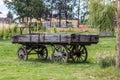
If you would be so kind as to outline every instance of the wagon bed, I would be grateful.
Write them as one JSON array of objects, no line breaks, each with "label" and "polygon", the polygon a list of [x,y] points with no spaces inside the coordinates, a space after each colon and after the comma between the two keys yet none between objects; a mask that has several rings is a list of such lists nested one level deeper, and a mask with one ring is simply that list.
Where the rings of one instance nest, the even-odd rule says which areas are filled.
[{"label": "wagon bed", "polygon": [[27,43],[32,44],[30,43],[36,44],[34,43],[41,44],[84,44],[85,45],[90,44],[94,44],[98,43],[99,36],[97,35],[91,35],[77,34],[58,34],[52,33],[54,34],[43,33],[39,33],[41,34],[28,34],[18,35],[14,35],[12,39],[14,39],[12,41],[13,43],[17,43],[22,44]]}]

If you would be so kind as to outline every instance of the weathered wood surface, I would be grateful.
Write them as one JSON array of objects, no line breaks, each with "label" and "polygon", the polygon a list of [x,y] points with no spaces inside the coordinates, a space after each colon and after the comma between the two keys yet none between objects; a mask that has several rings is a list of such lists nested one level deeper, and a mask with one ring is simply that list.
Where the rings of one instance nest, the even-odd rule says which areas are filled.
[{"label": "weathered wood surface", "polygon": [[14,35],[12,39],[13,39],[12,42],[15,43],[59,43],[64,44],[65,43],[69,44],[74,43],[84,44],[91,43],[89,44],[93,43],[97,43],[99,39],[99,36],[97,35],[89,35],[75,34],[57,34],[53,33],[55,34],[49,34],[41,33],[39,34],[33,34],[29,35],[31,34],[19,35]]}]

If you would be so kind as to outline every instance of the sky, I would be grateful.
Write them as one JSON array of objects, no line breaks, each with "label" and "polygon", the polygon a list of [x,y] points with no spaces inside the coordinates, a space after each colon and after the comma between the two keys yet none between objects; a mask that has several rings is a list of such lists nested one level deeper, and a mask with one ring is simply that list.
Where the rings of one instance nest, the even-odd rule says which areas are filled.
[{"label": "sky", "polygon": [[0,18],[1,17],[5,18],[8,12],[9,11],[5,5],[4,6],[3,0],[0,0],[0,12],[2,12],[2,14],[0,14]]}]

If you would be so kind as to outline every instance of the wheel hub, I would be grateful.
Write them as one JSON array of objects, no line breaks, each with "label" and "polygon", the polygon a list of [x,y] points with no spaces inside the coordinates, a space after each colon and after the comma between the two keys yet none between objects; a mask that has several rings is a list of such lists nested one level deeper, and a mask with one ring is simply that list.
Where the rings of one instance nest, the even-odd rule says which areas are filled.
[{"label": "wheel hub", "polygon": [[78,58],[81,57],[82,52],[80,51],[76,51],[75,54]]}]

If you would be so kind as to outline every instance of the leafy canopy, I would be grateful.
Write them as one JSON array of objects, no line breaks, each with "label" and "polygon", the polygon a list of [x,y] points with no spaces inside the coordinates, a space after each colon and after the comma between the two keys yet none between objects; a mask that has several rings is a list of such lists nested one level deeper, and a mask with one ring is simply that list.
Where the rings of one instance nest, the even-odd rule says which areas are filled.
[{"label": "leafy canopy", "polygon": [[103,30],[112,30],[114,25],[113,21],[115,16],[115,5],[114,7],[113,3],[104,3],[104,1],[102,0],[89,0],[90,4],[89,2],[89,20],[88,18],[89,22],[88,20],[89,24],[90,24],[96,27],[99,27],[100,31]]}]

